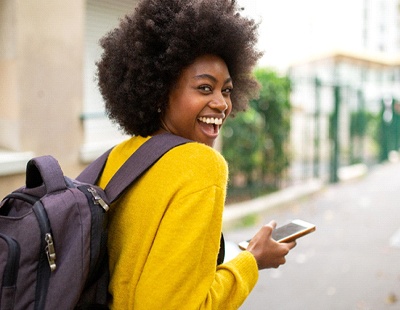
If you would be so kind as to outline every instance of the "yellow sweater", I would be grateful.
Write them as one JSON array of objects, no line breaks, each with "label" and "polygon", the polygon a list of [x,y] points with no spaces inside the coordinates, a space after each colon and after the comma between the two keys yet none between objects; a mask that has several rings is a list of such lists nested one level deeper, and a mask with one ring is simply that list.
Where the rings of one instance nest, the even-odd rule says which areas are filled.
[{"label": "yellow sweater", "polygon": [[[197,143],[189,143],[172,149],[165,155],[111,207],[110,214],[109,248],[111,279],[109,288],[112,298],[111,309],[142,309],[146,310],[187,309],[237,309],[243,302],[254,286],[258,278],[257,264],[251,253],[245,251],[229,262],[216,267],[216,262],[218,253],[228,172],[226,162],[220,154],[208,146]],[[103,189],[117,170],[138,147],[149,138],[134,137],[117,146],[111,153],[99,184]]]}]

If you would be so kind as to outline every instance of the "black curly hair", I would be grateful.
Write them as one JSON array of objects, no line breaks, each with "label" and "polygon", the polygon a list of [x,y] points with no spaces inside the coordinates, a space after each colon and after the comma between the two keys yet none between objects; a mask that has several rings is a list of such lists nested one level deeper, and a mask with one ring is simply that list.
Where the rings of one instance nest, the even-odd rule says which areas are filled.
[{"label": "black curly hair", "polygon": [[98,63],[98,84],[104,100],[108,116],[119,125],[127,134],[147,136],[160,129],[160,108],[163,112],[167,106],[170,91],[184,68],[193,63],[196,58],[205,54],[213,54],[222,58],[226,63],[234,84],[232,95],[233,113],[243,110],[247,107],[248,101],[258,93],[258,84],[252,74],[252,70],[263,53],[256,50],[258,24],[252,19],[240,15],[241,9],[234,0],[141,0],[133,13],[122,19],[119,26],[101,39],[100,43],[104,51]]}]

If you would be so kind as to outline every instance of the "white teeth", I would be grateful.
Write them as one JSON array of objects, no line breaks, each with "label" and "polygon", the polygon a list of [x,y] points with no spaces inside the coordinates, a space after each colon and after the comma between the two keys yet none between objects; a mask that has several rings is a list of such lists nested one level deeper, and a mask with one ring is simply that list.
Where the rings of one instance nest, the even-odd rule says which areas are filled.
[{"label": "white teeth", "polygon": [[201,117],[198,119],[202,122],[209,124],[222,125],[222,122],[223,120],[219,118],[213,118]]}]

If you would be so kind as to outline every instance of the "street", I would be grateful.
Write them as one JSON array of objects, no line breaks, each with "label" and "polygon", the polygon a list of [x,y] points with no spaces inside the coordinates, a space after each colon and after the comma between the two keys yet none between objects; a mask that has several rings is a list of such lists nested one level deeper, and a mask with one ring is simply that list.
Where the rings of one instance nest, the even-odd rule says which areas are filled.
[{"label": "street", "polygon": [[363,178],[326,186],[322,191],[310,197],[262,215],[256,225],[224,232],[231,255],[234,250],[233,244],[249,238],[264,224],[272,219],[276,220],[279,226],[297,218],[316,224],[317,231],[298,240],[297,245],[287,256],[287,263],[279,268],[261,271],[258,283],[240,310],[278,309],[289,310],[322,310],[331,309],[335,310],[370,309],[400,309],[400,163],[387,163],[373,168]]}]

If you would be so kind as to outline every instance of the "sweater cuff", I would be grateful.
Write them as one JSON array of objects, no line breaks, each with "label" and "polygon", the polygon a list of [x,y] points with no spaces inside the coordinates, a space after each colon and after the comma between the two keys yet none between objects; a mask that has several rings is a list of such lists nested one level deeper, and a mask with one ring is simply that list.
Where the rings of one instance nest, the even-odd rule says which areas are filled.
[{"label": "sweater cuff", "polygon": [[255,257],[248,251],[243,251],[234,258],[225,264],[228,265],[232,265],[238,270],[240,270],[240,274],[241,274],[248,280],[249,288],[251,291],[256,284],[257,283],[259,274],[258,267]]}]

